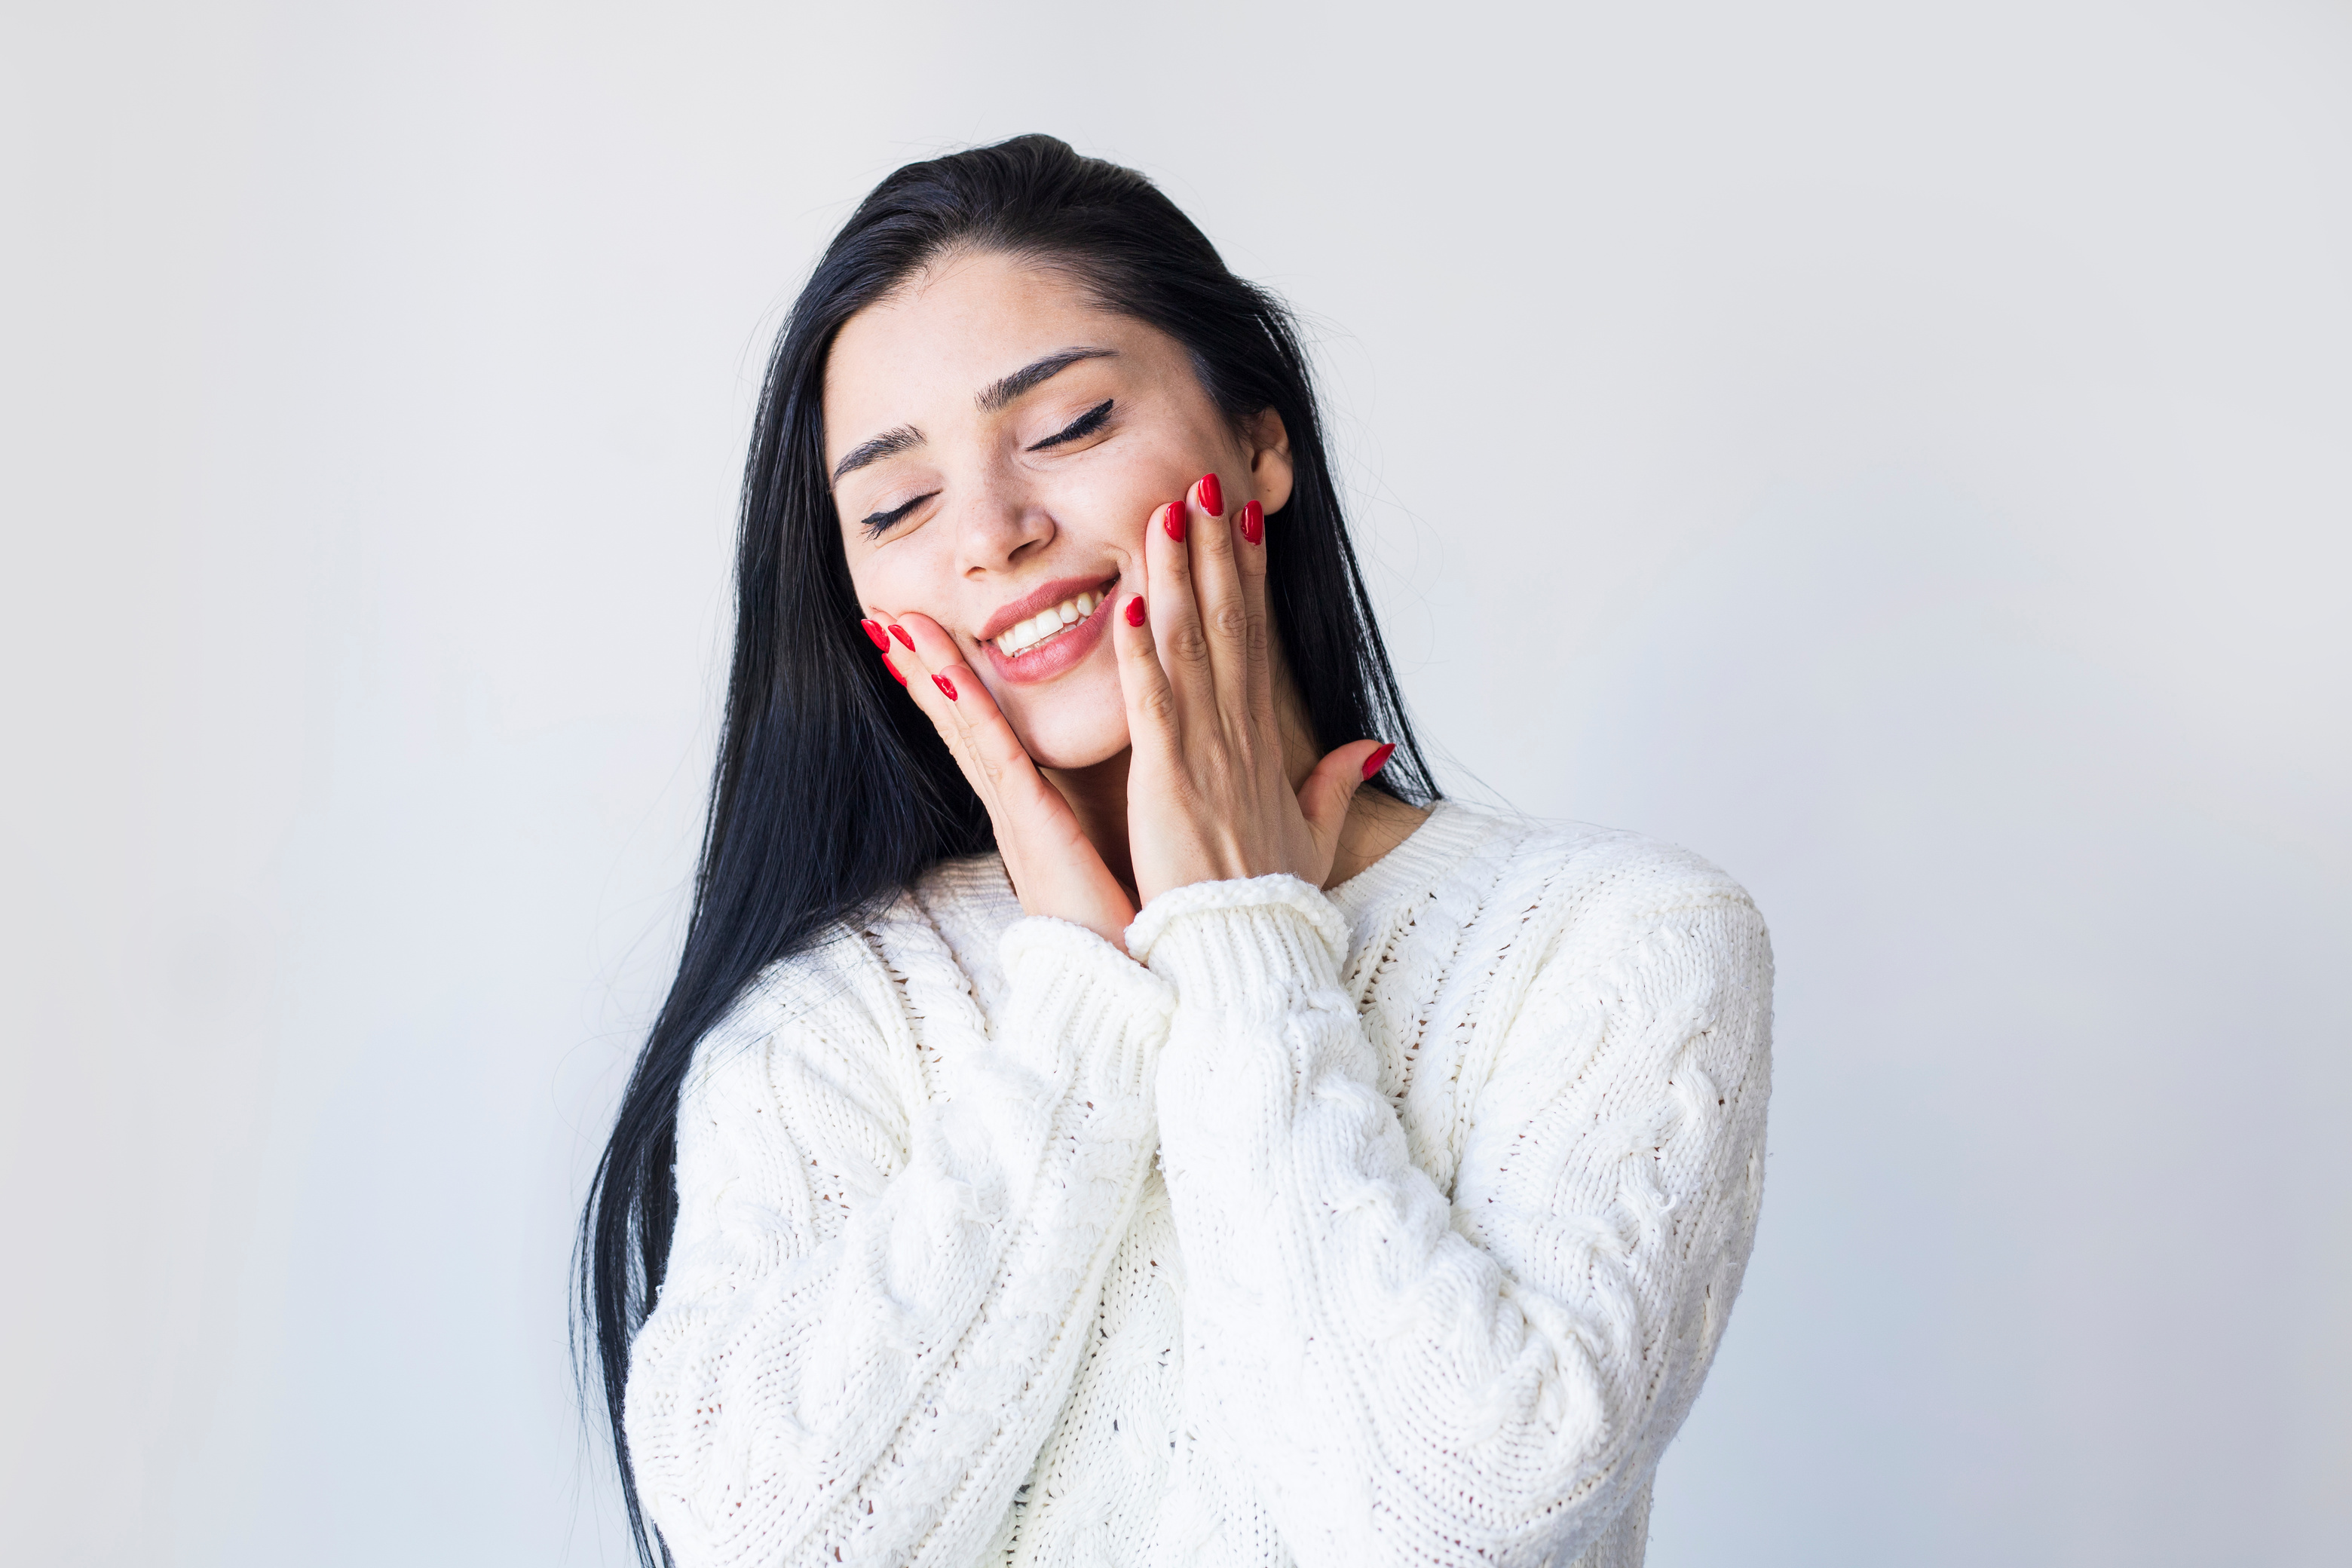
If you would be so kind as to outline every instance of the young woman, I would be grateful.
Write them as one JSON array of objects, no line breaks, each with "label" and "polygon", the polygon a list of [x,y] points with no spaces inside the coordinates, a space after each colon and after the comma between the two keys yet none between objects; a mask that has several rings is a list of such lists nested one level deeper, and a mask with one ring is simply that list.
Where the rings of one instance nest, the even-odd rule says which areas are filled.
[{"label": "young woman", "polygon": [[583,1289],[641,1550],[687,1564],[1639,1564],[1654,1470],[1707,1369],[1749,1253],[1762,1169],[1771,966],[1764,925],[1740,888],[1698,858],[1623,833],[1536,826],[1441,801],[1412,735],[1346,537],[1304,359],[1286,315],[1141,176],[1032,136],[898,170],[849,219],[793,308],[771,363],[745,483],[734,668],[696,905],[677,978],[629,1087],[583,1226]]}]

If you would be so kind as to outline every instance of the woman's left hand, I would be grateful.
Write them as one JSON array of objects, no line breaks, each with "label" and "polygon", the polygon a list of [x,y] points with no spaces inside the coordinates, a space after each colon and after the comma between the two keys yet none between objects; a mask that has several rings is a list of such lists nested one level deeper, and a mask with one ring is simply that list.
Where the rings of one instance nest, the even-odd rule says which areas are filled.
[{"label": "woman's left hand", "polygon": [[1357,788],[1385,761],[1390,748],[1374,740],[1354,741],[1325,755],[1296,789],[1289,776],[1275,685],[1263,514],[1253,501],[1226,516],[1217,474],[1196,482],[1183,501],[1159,508],[1145,529],[1145,593],[1118,605],[1114,632],[1133,749],[1128,782],[1128,829],[1139,903],[1189,883],[1288,873],[1319,888],[1330,873],[1340,832]]}]

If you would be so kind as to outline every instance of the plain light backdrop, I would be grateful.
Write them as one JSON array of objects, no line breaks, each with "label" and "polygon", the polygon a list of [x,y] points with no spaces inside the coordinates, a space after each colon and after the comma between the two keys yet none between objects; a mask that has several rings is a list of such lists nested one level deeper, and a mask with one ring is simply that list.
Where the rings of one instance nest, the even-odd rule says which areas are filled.
[{"label": "plain light backdrop", "polygon": [[1244,271],[1295,301],[1320,357],[1361,547],[1410,698],[1462,794],[1686,843],[1746,881],[1772,924],[1780,967],[1772,1157],[1758,1252],[1719,1363],[1659,1482],[1652,1564],[2322,1564],[2352,1542],[2352,12],[2341,4],[1542,6],[429,4],[11,6],[0,35],[0,482],[5,1242],[0,1481],[11,1560],[48,1564],[617,1564],[614,1492],[580,1432],[565,1357],[566,1256],[584,1176],[677,942],[723,666],[732,499],[764,349],[820,244],[873,181],[907,159],[1034,129],[1150,172]]}]

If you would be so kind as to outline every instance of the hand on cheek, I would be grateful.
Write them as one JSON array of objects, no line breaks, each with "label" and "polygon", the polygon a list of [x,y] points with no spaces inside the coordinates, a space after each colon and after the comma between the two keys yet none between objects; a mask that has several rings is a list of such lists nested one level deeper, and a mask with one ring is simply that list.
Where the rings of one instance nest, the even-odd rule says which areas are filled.
[{"label": "hand on cheek", "polygon": [[1133,751],[1128,783],[1128,829],[1139,898],[1147,903],[1160,891],[1195,882],[1288,873],[1319,887],[1329,873],[1342,825],[1356,790],[1385,761],[1390,749],[1372,740],[1355,741],[1326,755],[1296,792],[1289,785],[1274,686],[1263,511],[1254,500],[1226,514],[1220,476],[1211,473],[1192,487],[1184,500],[1156,510],[1144,541],[1145,592],[1123,604],[1113,628]]},{"label": "hand on cheek", "polygon": [[[1025,912],[1069,920],[1119,945],[1136,908],[1082,830],[1064,796],[1043,777],[982,682],[962,659],[953,639],[929,616],[909,613],[888,623],[864,622],[881,657],[940,734],[990,815],[999,848]],[[877,787],[905,787],[904,781],[884,780]]]}]

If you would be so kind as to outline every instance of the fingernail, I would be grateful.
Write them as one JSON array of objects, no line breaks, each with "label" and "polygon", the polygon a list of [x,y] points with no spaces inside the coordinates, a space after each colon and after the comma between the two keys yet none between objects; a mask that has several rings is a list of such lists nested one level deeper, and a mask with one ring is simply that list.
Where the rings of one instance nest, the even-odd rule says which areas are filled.
[{"label": "fingernail", "polygon": [[1139,627],[1143,625],[1146,617],[1146,607],[1144,599],[1139,595],[1130,598],[1124,611],[1129,625]]},{"label": "fingernail", "polygon": [[1240,523],[1243,537],[1253,545],[1262,542],[1264,516],[1261,504],[1254,500],[1245,503],[1242,510]]},{"label": "fingernail", "polygon": [[888,637],[881,626],[872,620],[861,618],[859,623],[865,633],[879,650],[887,651],[889,646]]},{"label": "fingernail", "polygon": [[1220,479],[1213,471],[1201,478],[1195,488],[1199,502],[1204,511],[1213,516],[1221,516],[1223,511]]},{"label": "fingernail", "polygon": [[1381,769],[1396,748],[1394,742],[1382,744],[1367,758],[1362,769],[1362,777],[1368,780]]},{"label": "fingernail", "polygon": [[900,672],[886,652],[883,656],[883,661],[889,672],[904,688],[908,683],[906,676]]},{"label": "fingernail", "polygon": [[950,701],[958,700],[958,692],[952,682],[945,674],[935,674],[932,678],[935,684]]},{"label": "fingernail", "polygon": [[1171,540],[1181,543],[1185,536],[1184,506],[1181,503],[1171,503],[1163,519],[1163,525],[1167,533]]},{"label": "fingernail", "polygon": [[889,634],[911,652],[915,647],[910,635],[900,626],[893,624],[888,628]]}]

